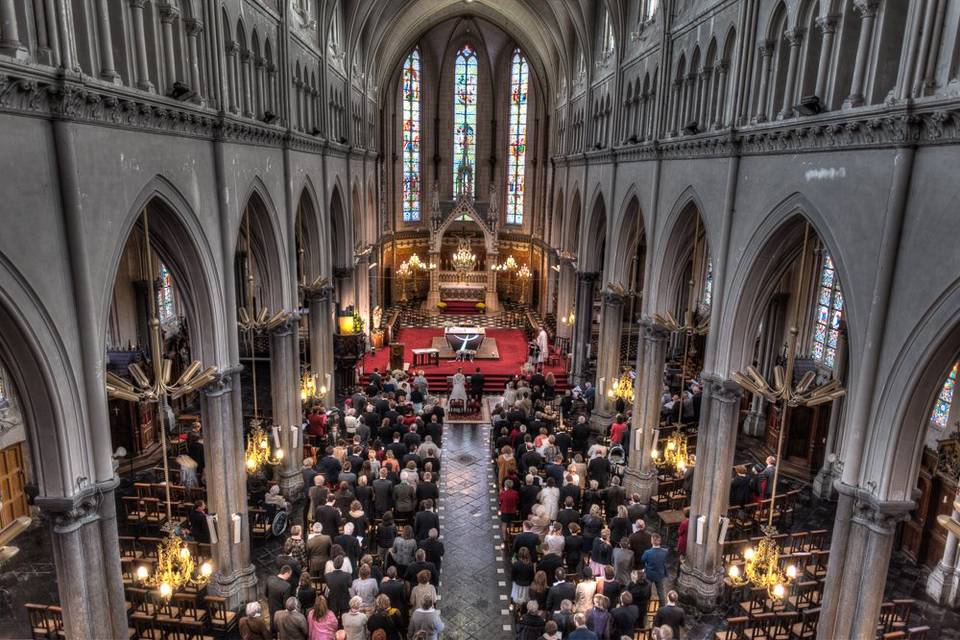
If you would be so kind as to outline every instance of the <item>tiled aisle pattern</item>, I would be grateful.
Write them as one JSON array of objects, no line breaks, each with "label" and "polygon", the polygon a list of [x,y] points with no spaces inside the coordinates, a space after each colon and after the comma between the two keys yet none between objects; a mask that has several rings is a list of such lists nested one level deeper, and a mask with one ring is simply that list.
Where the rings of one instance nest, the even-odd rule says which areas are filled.
[{"label": "tiled aisle pattern", "polygon": [[444,432],[440,488],[441,499],[440,518],[445,554],[442,565],[440,596],[440,611],[446,626],[444,640],[505,640],[515,637],[508,607],[509,586],[499,559],[500,534],[495,493],[491,493],[493,480],[490,454],[490,425],[456,425],[446,425]]}]

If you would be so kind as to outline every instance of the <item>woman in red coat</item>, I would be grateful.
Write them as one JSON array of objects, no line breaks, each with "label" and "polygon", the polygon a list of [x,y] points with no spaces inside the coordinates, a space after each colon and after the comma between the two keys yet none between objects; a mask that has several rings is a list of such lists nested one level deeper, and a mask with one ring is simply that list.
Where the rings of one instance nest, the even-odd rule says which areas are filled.
[{"label": "woman in red coat", "polygon": [[685,552],[687,544],[689,522],[689,518],[684,518],[681,522],[678,529],[677,549],[679,556],[685,556]]},{"label": "woman in red coat", "polygon": [[519,494],[517,490],[513,488],[513,480],[507,479],[504,483],[504,488],[499,495],[499,507],[501,523],[501,528],[503,539],[506,540],[507,524],[515,521],[518,513]]}]

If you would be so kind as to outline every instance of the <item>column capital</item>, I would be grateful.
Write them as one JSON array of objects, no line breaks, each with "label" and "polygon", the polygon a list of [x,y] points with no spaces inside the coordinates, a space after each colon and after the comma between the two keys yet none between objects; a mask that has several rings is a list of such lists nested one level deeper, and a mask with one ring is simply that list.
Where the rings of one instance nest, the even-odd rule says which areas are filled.
[{"label": "column capital", "polygon": [[592,283],[598,280],[601,274],[598,272],[586,272],[578,271],[577,274],[578,282],[583,283]]},{"label": "column capital", "polygon": [[269,332],[271,336],[281,337],[285,337],[293,334],[298,324],[301,315],[295,311],[287,311],[286,316],[283,322]]},{"label": "column capital", "polygon": [[[252,56],[251,52],[247,49],[240,50],[240,59],[243,64],[248,64]],[[239,44],[238,47],[239,49]]]},{"label": "column capital", "polygon": [[742,393],[742,389],[734,380],[725,378],[716,374],[708,373],[704,373],[701,377],[707,389],[710,398],[725,404],[739,402]]},{"label": "column capital", "polygon": [[265,59],[262,57],[258,55],[254,55],[253,57],[254,61],[254,66],[259,69],[263,67],[265,63]]},{"label": "column capital", "polygon": [[273,74],[277,71],[277,67],[274,63],[270,62],[266,62],[268,63],[265,66],[266,70],[269,74]]},{"label": "column capital", "polygon": [[665,327],[657,323],[652,317],[644,316],[639,322],[644,334],[644,339],[650,342],[664,342],[669,338],[670,334],[669,330]]},{"label": "column capital", "polygon": [[820,16],[815,21],[817,28],[824,34],[830,33],[831,34],[835,33],[837,27],[839,22],[840,16],[832,15]]},{"label": "column capital", "polygon": [[331,300],[334,287],[331,283],[317,287],[303,287],[304,297],[307,302],[318,302]]},{"label": "column capital", "polygon": [[101,507],[104,500],[114,500],[112,493],[119,484],[119,478],[115,477],[109,480],[87,485],[74,495],[61,497],[47,496],[39,496],[34,499],[34,503],[40,510],[41,516],[51,522],[56,533],[68,533],[75,530],[88,523],[98,520],[101,515]]},{"label": "column capital", "polygon": [[233,388],[233,376],[242,373],[244,366],[238,363],[220,369],[212,381],[200,390],[208,397],[219,397],[232,392]]},{"label": "column capital", "polygon": [[158,6],[161,22],[164,24],[171,24],[176,18],[180,16],[180,11],[177,6],[169,2],[164,2]]},{"label": "column capital", "polygon": [[145,0],[129,0],[129,6],[134,9],[138,9],[142,10],[145,5]]},{"label": "column capital", "polygon": [[721,61],[715,64],[715,68],[719,73],[724,74],[728,71],[729,67],[729,63],[726,61]]},{"label": "column capital", "polygon": [[187,35],[191,37],[195,37],[202,33],[205,25],[202,20],[195,18],[187,18],[183,21],[186,29]]},{"label": "column capital", "polygon": [[602,299],[605,305],[611,305],[624,306],[625,298],[624,294],[608,289],[606,289],[601,292]]},{"label": "column capital", "polygon": [[897,524],[909,517],[910,512],[916,508],[916,503],[912,500],[885,500],[877,496],[869,490],[847,484],[838,479],[834,485],[838,493],[853,498],[853,512],[851,516],[851,520],[878,533],[891,536],[895,531]]},{"label": "column capital", "polygon": [[230,41],[226,46],[226,52],[228,56],[236,56],[240,50],[240,46],[239,42],[235,41]]},{"label": "column capital", "polygon": [[775,41],[770,39],[765,39],[757,42],[758,51],[762,57],[768,57],[772,55],[774,49]]},{"label": "column capital", "polygon": [[800,27],[788,30],[783,34],[791,47],[799,47],[802,43],[806,30]]},{"label": "column capital", "polygon": [[878,11],[882,0],[854,0],[853,7],[856,12],[860,14],[861,19],[875,17]]}]

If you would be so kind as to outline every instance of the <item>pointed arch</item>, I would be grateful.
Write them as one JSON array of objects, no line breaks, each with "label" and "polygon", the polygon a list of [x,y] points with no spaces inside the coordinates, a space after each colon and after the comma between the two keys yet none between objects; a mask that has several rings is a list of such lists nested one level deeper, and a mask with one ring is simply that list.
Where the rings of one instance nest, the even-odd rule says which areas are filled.
[{"label": "pointed arch", "polygon": [[593,203],[589,210],[580,234],[580,243],[581,249],[578,254],[578,263],[580,272],[602,272],[604,264],[607,224],[607,210],[602,190],[597,186],[593,198]]},{"label": "pointed arch", "polygon": [[[690,185],[680,196],[666,218],[663,229],[658,238],[653,267],[655,277],[651,279],[651,296],[657,313],[671,312],[676,315],[684,312],[689,304],[689,282],[693,278],[696,292],[702,291],[710,262],[710,233],[705,221],[703,204],[696,190]],[[702,258],[691,269],[691,261],[698,259],[693,254],[695,239],[698,243]]]},{"label": "pointed arch", "polygon": [[639,246],[646,244],[646,229],[636,185],[631,185],[623,200],[615,227],[620,230],[612,239],[612,243],[607,269],[609,282],[620,284],[626,288],[630,286],[636,271],[635,259]]},{"label": "pointed arch", "polygon": [[[285,283],[289,281],[287,270],[288,260],[280,257],[288,255],[285,251],[280,229],[284,228],[279,222],[276,208],[263,181],[258,176],[253,182],[243,202],[245,203],[239,221],[235,247],[235,257],[242,246],[246,246],[245,239],[246,231],[244,227],[247,215],[249,215],[252,257],[259,291],[254,293],[261,302],[273,311],[284,309],[287,302]],[[242,288],[239,292],[238,300],[244,299],[245,294]],[[244,283],[238,283],[238,287],[242,287]]]},{"label": "pointed arch", "polygon": [[565,226],[563,234],[562,250],[568,252],[575,253],[579,250],[577,239],[580,232],[580,222],[582,205],[579,187],[575,185],[568,216],[565,216]]},{"label": "pointed arch", "polygon": [[325,262],[324,258],[322,226],[316,191],[308,175],[299,191],[296,227],[297,238],[298,282],[309,285],[322,276],[326,275],[324,267]]},{"label": "pointed arch", "polygon": [[335,272],[339,269],[348,269],[352,267],[352,255],[353,245],[350,239],[350,231],[344,204],[341,187],[338,179],[331,193],[329,212],[331,229],[330,240],[330,254]]}]

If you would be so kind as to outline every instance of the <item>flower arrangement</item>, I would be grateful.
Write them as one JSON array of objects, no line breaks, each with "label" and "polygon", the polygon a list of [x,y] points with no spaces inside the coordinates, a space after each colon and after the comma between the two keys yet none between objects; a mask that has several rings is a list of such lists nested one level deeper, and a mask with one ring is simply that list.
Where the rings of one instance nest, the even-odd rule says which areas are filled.
[{"label": "flower arrangement", "polygon": [[441,311],[447,308],[447,303],[443,301],[439,301],[436,305],[437,309]]},{"label": "flower arrangement", "polygon": [[484,302],[478,302],[475,304],[475,308],[479,311],[478,312],[482,313],[486,310],[486,306]]}]

